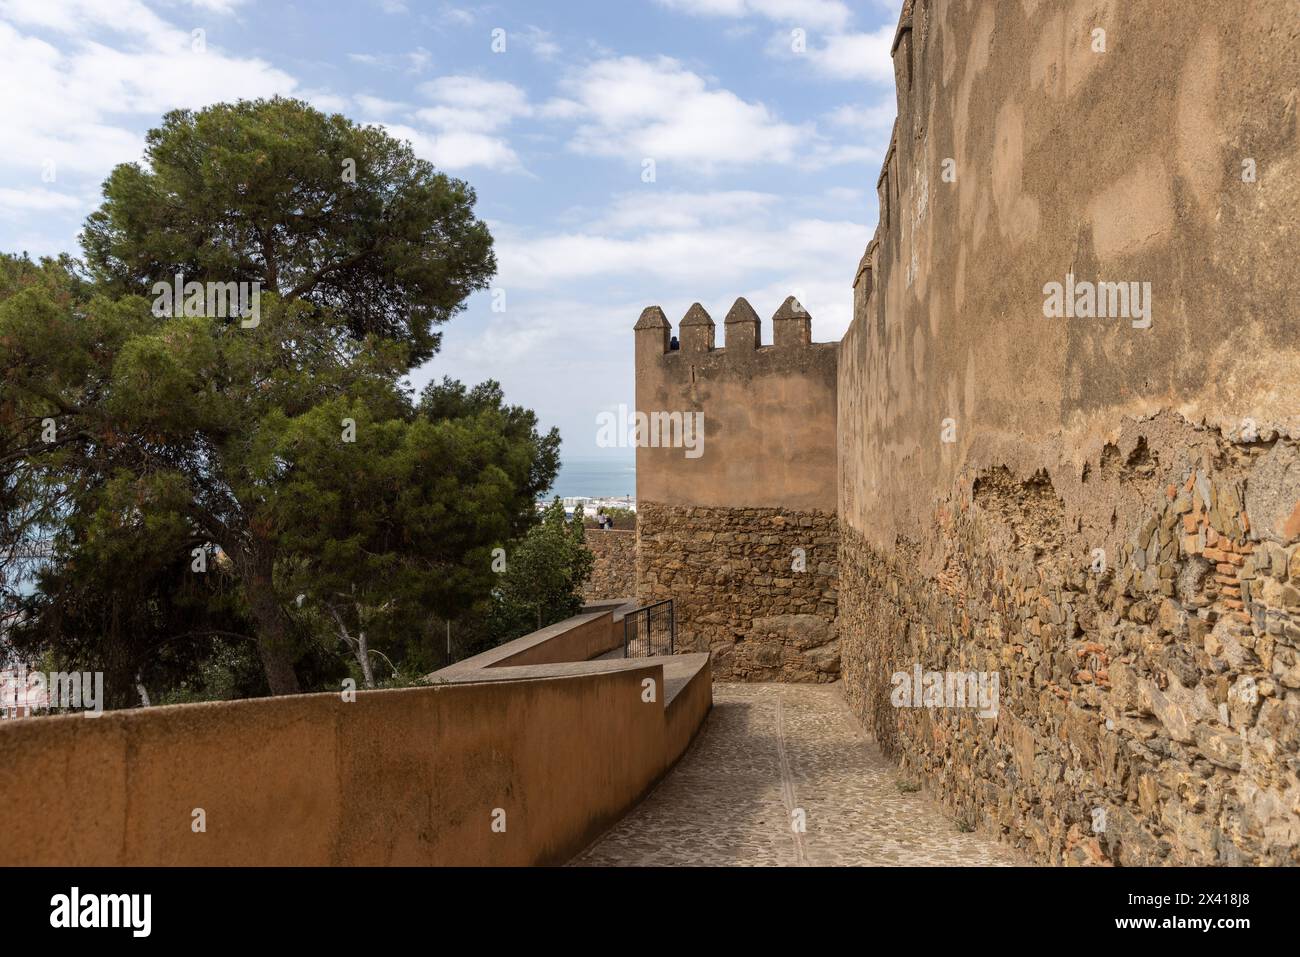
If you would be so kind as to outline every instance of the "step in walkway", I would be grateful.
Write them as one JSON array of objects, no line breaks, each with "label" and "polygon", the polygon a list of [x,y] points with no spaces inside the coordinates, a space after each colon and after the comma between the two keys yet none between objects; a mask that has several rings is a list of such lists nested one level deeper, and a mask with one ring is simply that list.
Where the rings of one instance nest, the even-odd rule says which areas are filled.
[{"label": "step in walkway", "polygon": [[[851,713],[837,685],[755,684],[715,683],[713,710],[696,740],[671,773],[632,812],[571,863],[580,866],[627,865],[882,865],[1001,866],[1025,863],[1017,852],[980,833],[965,833],[929,796],[899,791],[899,768],[882,756]],[[803,832],[791,825],[802,816]]]}]

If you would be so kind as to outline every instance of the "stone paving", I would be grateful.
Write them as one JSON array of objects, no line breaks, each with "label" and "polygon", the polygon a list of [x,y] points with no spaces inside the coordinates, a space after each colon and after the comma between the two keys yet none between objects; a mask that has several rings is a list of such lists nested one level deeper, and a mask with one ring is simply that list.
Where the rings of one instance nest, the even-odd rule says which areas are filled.
[{"label": "stone paving", "polygon": [[[925,794],[899,791],[900,770],[880,754],[851,713],[836,685],[715,683],[714,708],[695,742],[677,765],[644,801],[571,863],[581,866],[628,865],[884,865],[1001,866],[1025,863],[1016,852],[979,833],[965,833]],[[802,833],[791,825],[801,811],[806,825]]]}]

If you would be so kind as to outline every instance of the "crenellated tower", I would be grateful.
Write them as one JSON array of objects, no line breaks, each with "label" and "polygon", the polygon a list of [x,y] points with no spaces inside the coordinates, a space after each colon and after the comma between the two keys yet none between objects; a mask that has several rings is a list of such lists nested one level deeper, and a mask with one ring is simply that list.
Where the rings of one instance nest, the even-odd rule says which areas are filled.
[{"label": "crenellated tower", "polygon": [[812,343],[810,313],[791,296],[772,315],[770,343],[765,345],[759,315],[745,298],[738,298],[725,316],[723,346],[717,344],[716,323],[701,303],[693,303],[677,325],[678,349],[671,348],[672,328],[660,307],[647,307],[634,327],[636,354],[636,410],[651,433],[637,450],[638,572],[642,599],[675,598],[682,648],[713,651],[716,675],[757,680],[831,680],[838,669],[838,645],[834,638],[836,535],[835,515],[837,343]]}]

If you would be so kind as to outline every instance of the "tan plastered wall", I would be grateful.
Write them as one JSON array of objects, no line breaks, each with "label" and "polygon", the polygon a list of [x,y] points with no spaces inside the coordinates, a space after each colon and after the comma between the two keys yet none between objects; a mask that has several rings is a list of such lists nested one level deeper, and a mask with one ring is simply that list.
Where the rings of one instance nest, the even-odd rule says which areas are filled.
[{"label": "tan plastered wall", "polygon": [[[707,655],[694,655],[668,661],[654,659],[499,667],[446,676],[434,687],[362,692],[350,704],[334,693],[109,712],[95,719],[74,715],[0,722],[1,865],[482,865],[563,863],[624,813],[676,761],[712,705]],[[584,616],[572,630],[607,645],[614,630],[609,611]],[[504,811],[505,832],[493,831],[494,810]],[[196,808],[203,811],[206,831],[193,830]],[[644,701],[647,678],[655,682],[655,701]]]},{"label": "tan plastered wall", "polygon": [[[952,488],[962,470],[1004,465],[1021,477],[1046,467],[1071,508],[1069,482],[1120,431],[1122,420],[1167,410],[1236,433],[1248,418],[1258,431],[1300,435],[1300,283],[1295,265],[1300,242],[1300,148],[1296,120],[1300,21],[1292,3],[1169,3],[1164,0],[1036,0],[980,2],[908,2],[894,55],[899,119],[879,183],[880,226],[855,290],[855,319],[839,353],[840,518],[880,547],[918,534],[935,499]],[[1043,318],[1044,284],[1078,280],[1150,282],[1152,295],[1151,328],[1137,330],[1125,319]],[[948,418],[955,442],[940,441]]]},{"label": "tan plastered wall", "polygon": [[[587,661],[622,644],[622,616],[625,605],[606,602],[589,606],[581,614],[530,633],[519,638],[453,664],[429,676],[433,678],[461,677],[488,668]],[[625,607],[633,608],[636,604],[628,602]]]},{"label": "tan plastered wall", "polygon": [[703,412],[704,438],[701,455],[691,458],[683,448],[637,447],[637,501],[663,504],[834,510],[836,465],[836,343],[814,343],[784,347],[770,345],[747,349],[737,345],[705,351],[664,350],[657,330],[638,331],[636,357],[636,409],[645,412]]}]

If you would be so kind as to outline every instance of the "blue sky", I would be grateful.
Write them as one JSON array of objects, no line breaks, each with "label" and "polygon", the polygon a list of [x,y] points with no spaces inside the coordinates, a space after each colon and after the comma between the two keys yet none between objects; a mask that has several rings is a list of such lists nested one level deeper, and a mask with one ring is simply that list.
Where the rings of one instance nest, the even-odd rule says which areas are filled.
[{"label": "blue sky", "polygon": [[[693,301],[701,301],[719,324],[736,295],[745,295],[766,321],[786,294],[796,294],[812,314],[815,340],[838,339],[849,323],[853,271],[876,222],[875,182],[895,112],[890,48],[899,0],[566,0],[477,4],[385,0],[285,3],[244,0],[0,0],[0,250],[38,255],[77,251],[76,235],[112,165],[140,158],[144,133],[168,109],[271,94],[294,95],[358,121],[382,124],[443,170],[469,180],[496,239],[499,270],[491,291],[476,296],[444,330],[444,351],[412,376],[415,386],[446,374],[468,382],[498,378],[511,401],[529,406],[564,435],[566,457],[631,454],[595,448],[597,414],[632,402],[632,325],[645,305],[660,304],[675,324]],[[646,160],[653,160],[654,181],[645,182]]]}]

